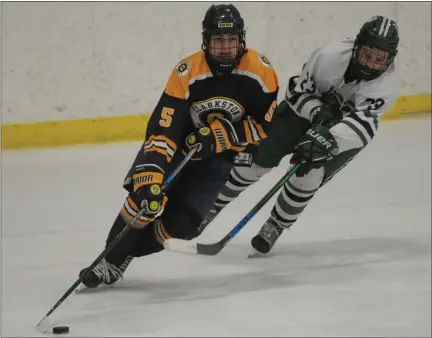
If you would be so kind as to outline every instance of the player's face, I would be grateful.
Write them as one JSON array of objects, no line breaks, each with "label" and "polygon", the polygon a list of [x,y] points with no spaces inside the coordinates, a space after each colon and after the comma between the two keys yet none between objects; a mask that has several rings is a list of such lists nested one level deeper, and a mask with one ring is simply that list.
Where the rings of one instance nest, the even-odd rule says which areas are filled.
[{"label": "player's face", "polygon": [[376,70],[385,70],[388,66],[388,62],[390,53],[387,51],[381,50],[374,47],[362,46],[359,52],[359,64],[366,66],[371,69]]},{"label": "player's face", "polygon": [[210,54],[218,58],[223,58],[232,59],[236,57],[238,53],[239,43],[239,36],[235,34],[223,34],[219,35],[212,35],[210,39],[210,46],[209,50]]}]

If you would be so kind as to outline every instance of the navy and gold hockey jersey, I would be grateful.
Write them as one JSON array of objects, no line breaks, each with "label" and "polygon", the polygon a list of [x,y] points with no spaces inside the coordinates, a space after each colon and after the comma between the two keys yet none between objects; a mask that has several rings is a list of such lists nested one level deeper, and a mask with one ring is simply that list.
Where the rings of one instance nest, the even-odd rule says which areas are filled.
[{"label": "navy and gold hockey jersey", "polygon": [[171,161],[175,153],[182,150],[187,135],[203,126],[209,125],[215,118],[224,117],[232,122],[237,132],[240,142],[231,148],[232,154],[244,150],[248,144],[256,144],[265,137],[275,108],[279,86],[277,75],[267,58],[252,49],[248,49],[247,53],[243,55],[238,66],[232,73],[219,76],[214,75],[207,64],[204,50],[196,53],[184,59],[176,65],[169,79],[165,89],[149,120],[143,149],[145,153],[146,163],[156,164],[164,170]]}]

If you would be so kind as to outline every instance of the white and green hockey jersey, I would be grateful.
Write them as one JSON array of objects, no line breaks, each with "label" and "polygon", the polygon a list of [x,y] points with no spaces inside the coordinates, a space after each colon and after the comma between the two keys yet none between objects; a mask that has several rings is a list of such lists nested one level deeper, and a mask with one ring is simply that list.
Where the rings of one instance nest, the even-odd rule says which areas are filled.
[{"label": "white and green hockey jersey", "polygon": [[[400,81],[394,61],[384,74],[371,81],[357,81],[345,83],[344,76],[350,61],[355,39],[344,39],[346,40],[332,42],[314,51],[305,65],[300,76],[292,77],[286,92],[286,100],[290,106],[299,116],[311,120],[314,113],[323,103],[323,96],[333,96],[338,101],[343,118],[339,123],[330,129],[337,142],[340,152],[366,146],[374,136],[377,130],[379,121],[383,114],[393,106],[398,95]],[[292,100],[293,96],[297,100]]]}]

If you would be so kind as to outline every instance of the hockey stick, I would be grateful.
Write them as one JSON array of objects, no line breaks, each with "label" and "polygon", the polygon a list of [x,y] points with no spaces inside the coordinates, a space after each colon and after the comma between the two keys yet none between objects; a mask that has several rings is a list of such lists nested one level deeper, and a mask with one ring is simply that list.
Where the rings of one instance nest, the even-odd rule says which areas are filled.
[{"label": "hockey stick", "polygon": [[[37,325],[36,328],[40,333],[47,333],[51,329],[52,325],[48,318],[63,302],[80,284],[88,272],[93,270],[96,265],[109,253],[110,253],[115,246],[120,242],[129,231],[138,218],[144,213],[144,209],[141,209],[131,221],[127,224],[124,227],[116,237],[100,254],[95,260],[87,269],[66,292]],[[186,164],[190,160],[197,150],[197,148],[192,148],[188,154],[176,168],[168,177],[165,181],[162,190],[165,190],[167,187],[174,179],[181,170]]]},{"label": "hockey stick", "polygon": [[186,240],[175,238],[171,238],[164,241],[164,248],[170,251],[177,252],[190,253],[208,255],[216,255],[226,246],[229,241],[237,235],[240,231],[260,210],[292,176],[296,171],[300,164],[296,164],[291,166],[289,170],[272,188],[242,219],[226,236],[216,243],[209,244],[193,243]]}]

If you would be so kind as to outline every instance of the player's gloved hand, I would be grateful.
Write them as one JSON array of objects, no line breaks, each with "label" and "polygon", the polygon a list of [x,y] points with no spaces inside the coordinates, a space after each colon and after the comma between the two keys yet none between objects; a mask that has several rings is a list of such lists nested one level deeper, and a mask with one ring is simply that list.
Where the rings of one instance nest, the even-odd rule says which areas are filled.
[{"label": "player's gloved hand", "polygon": [[318,168],[324,165],[325,162],[333,158],[339,151],[339,149],[335,140],[328,128],[320,125],[315,125],[308,129],[305,134],[301,139],[299,143],[295,148],[294,153],[291,159],[290,163],[301,163],[296,172],[297,177],[301,177],[307,174],[311,169]]},{"label": "player's gloved hand", "polygon": [[229,120],[222,118],[216,119],[208,126],[202,127],[195,132],[188,135],[186,139],[186,147],[190,150],[195,147],[198,147],[198,150],[193,159],[201,158],[201,159],[209,157],[216,153],[220,153],[230,149],[234,143],[238,143],[238,137],[232,124]]},{"label": "player's gloved hand", "polygon": [[[343,112],[341,110],[341,104],[338,99],[336,95],[332,94],[328,94],[324,93],[321,98],[322,101],[327,111],[329,111],[333,116],[336,121],[336,123],[338,123],[342,120],[343,116]],[[331,126],[328,127],[331,128]]]},{"label": "player's gloved hand", "polygon": [[314,110],[312,114],[311,124],[314,125],[319,125],[324,126],[330,129],[332,127],[336,124],[338,123],[338,121],[328,106],[324,105],[323,105]]},{"label": "player's gloved hand", "polygon": [[147,218],[148,222],[152,222],[157,217],[161,215],[163,211],[168,198],[162,191],[162,185],[164,177],[164,172],[158,165],[147,164],[149,165],[141,165],[136,170],[132,177],[133,179],[133,192],[129,194],[133,201],[139,209],[144,209],[143,218]]}]

